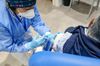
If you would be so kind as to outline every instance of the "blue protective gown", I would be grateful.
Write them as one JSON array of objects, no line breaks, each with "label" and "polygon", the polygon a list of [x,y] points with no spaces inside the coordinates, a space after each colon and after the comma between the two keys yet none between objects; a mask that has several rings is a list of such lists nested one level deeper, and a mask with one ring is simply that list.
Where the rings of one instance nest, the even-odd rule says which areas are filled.
[{"label": "blue protective gown", "polygon": [[1,3],[0,8],[0,51],[13,52],[25,52],[29,50],[31,50],[23,46],[29,42],[31,42],[32,38],[29,34],[28,36],[28,29],[31,25],[33,27],[35,31],[39,33],[41,35],[46,34],[44,33],[49,32],[49,30],[45,25],[41,18],[37,9],[36,5],[35,4],[34,9],[35,17],[31,19],[23,18],[25,17],[20,18],[13,12],[12,11],[9,7],[6,6],[6,4],[5,0],[0,0],[0,5]]}]

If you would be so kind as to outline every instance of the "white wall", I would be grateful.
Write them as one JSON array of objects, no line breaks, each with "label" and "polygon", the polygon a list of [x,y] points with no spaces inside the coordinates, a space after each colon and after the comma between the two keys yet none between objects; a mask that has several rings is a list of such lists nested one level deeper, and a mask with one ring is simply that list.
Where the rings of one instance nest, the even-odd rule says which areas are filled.
[{"label": "white wall", "polygon": [[57,7],[61,6],[62,4],[62,0],[53,0],[53,5]]}]

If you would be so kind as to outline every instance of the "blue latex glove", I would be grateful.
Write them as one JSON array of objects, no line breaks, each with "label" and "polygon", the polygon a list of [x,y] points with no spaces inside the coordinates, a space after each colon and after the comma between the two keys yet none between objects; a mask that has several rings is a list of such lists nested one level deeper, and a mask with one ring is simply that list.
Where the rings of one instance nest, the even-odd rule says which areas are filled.
[{"label": "blue latex glove", "polygon": [[55,36],[49,32],[46,32],[46,34],[44,36],[45,39],[51,41],[53,43],[54,42],[54,38]]},{"label": "blue latex glove", "polygon": [[54,35],[49,32],[47,32],[44,36],[45,41],[44,46],[44,48],[43,49],[47,51],[51,51],[52,47],[54,43],[54,39],[56,35]]},{"label": "blue latex glove", "polygon": [[51,41],[53,44],[54,42],[54,40],[57,35],[61,33],[62,32],[58,32],[55,34],[51,34],[50,32],[46,32],[46,34],[44,36],[45,39]]},{"label": "blue latex glove", "polygon": [[33,49],[42,45],[43,45],[44,42],[45,44],[45,39],[42,37],[37,39],[33,38],[33,40],[29,43],[24,46],[29,49]]},{"label": "blue latex glove", "polygon": [[33,40],[25,45],[25,48],[32,49],[33,49],[42,45],[46,46],[45,45],[47,46],[47,44],[51,44],[49,45],[53,44],[54,40],[54,36],[49,32],[47,32],[44,36],[40,37],[37,37],[37,36],[33,38]]},{"label": "blue latex glove", "polygon": [[49,32],[47,32],[44,36],[45,41],[44,46],[44,48],[43,49],[47,51],[51,51],[54,43],[55,37],[59,34],[61,33],[59,32],[55,33],[57,34],[52,34]]}]

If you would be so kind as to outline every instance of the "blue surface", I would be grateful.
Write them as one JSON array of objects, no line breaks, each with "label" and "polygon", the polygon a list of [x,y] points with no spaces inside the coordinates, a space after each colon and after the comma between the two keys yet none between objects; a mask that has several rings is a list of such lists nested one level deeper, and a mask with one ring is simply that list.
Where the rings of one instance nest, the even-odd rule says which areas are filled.
[{"label": "blue surface", "polygon": [[98,59],[91,58],[79,56],[67,54],[59,53],[46,52],[45,50],[45,52],[41,52],[34,54],[30,57],[29,64],[29,66],[100,66],[100,60]]}]

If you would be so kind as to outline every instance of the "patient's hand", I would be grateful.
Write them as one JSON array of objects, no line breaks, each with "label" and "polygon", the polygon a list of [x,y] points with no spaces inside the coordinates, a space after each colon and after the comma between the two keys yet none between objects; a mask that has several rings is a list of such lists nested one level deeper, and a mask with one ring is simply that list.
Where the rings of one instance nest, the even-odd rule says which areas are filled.
[{"label": "patient's hand", "polygon": [[55,51],[61,51],[62,52],[63,51],[63,47],[66,41],[70,38],[72,34],[67,32],[65,33],[61,33],[57,34],[57,35],[54,42],[53,49]]},{"label": "patient's hand", "polygon": [[54,51],[57,51],[58,49],[58,47],[60,51],[60,48],[57,46],[60,45],[63,43],[62,38],[64,37],[64,33],[60,33],[56,35],[58,36],[55,37],[53,48]]}]

